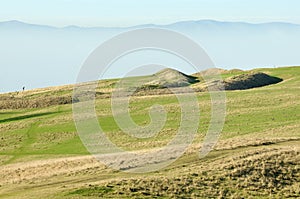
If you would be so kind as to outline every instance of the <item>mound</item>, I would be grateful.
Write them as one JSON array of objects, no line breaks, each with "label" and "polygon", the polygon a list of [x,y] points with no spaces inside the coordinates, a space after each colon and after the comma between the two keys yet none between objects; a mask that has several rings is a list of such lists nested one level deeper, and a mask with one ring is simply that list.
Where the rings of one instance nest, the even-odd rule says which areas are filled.
[{"label": "mound", "polygon": [[146,85],[152,87],[164,88],[169,87],[182,87],[187,86],[194,83],[198,82],[198,80],[196,77],[190,76],[176,70],[167,68],[158,72],[151,77],[153,77],[151,81],[145,84]]},{"label": "mound", "polygon": [[225,90],[241,90],[248,89],[265,86],[278,83],[282,81],[282,80],[283,79],[271,76],[270,76],[264,73],[259,72],[257,73],[243,74],[231,77],[228,78],[223,81]]}]

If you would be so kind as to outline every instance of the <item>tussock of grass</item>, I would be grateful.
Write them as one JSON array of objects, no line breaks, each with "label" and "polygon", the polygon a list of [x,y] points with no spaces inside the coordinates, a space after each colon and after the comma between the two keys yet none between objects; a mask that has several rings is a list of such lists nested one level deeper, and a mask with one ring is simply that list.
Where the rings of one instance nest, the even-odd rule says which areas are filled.
[{"label": "tussock of grass", "polygon": [[0,152],[6,151],[10,151],[15,150],[21,147],[22,142],[25,140],[25,136],[21,134],[17,133],[10,133],[9,136],[7,136],[3,133],[0,133]]},{"label": "tussock of grass", "polygon": [[272,193],[280,193],[282,189],[295,183],[299,182],[300,178],[300,151],[276,151],[274,152],[265,154],[259,157],[255,158],[250,158],[239,160],[225,167],[226,171],[226,175],[230,180],[234,180],[238,182],[236,186],[238,188],[246,189],[250,191]]}]

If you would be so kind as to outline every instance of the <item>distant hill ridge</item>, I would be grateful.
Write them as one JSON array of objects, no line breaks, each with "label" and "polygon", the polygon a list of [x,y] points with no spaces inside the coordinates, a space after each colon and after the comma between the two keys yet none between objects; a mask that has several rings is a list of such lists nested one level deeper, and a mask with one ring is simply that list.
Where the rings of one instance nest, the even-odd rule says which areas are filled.
[{"label": "distant hill ridge", "polygon": [[147,24],[137,25],[125,27],[112,26],[108,27],[100,26],[87,26],[89,27],[74,25],[76,24],[71,24],[63,27],[59,27],[48,25],[39,24],[33,23],[29,23],[17,20],[1,21],[0,22],[0,26],[2,25],[14,27],[18,26],[23,27],[36,27],[55,28],[57,29],[62,28],[66,28],[87,29],[103,29],[108,28],[106,29],[133,28],[154,27],[160,27],[181,26],[185,26],[206,25],[230,25],[237,24],[235,25],[256,26],[296,26],[300,27],[300,24],[285,22],[280,22],[276,21],[263,23],[253,23],[238,21],[240,22],[230,21],[221,21],[205,19],[203,20],[195,20],[181,21],[173,23],[165,24]]}]

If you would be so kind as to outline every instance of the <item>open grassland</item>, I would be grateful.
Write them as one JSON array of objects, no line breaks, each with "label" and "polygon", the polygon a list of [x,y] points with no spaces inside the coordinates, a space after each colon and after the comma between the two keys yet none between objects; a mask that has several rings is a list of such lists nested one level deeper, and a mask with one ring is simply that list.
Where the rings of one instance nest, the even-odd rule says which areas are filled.
[{"label": "open grassland", "polygon": [[[128,174],[108,168],[89,155],[78,136],[72,116],[72,107],[70,103],[73,86],[65,86],[0,95],[0,165],[0,197],[6,198],[117,198],[273,198],[300,197],[300,67],[286,67],[270,69],[256,69],[251,72],[262,72],[283,79],[280,83],[258,88],[244,90],[226,91],[227,101],[227,112],[226,121],[220,139],[214,150],[207,156],[199,161],[198,152],[209,125],[211,109],[209,92],[197,92],[201,114],[198,132],[193,143],[183,156],[171,165],[160,171],[144,174]],[[112,142],[127,150],[135,150],[150,149],[166,145],[176,133],[180,123],[180,106],[175,96],[167,94],[161,95],[133,96],[130,101],[130,112],[133,119],[138,125],[146,125],[151,122],[148,113],[150,107],[155,104],[163,105],[167,113],[167,121],[163,129],[152,138],[142,139],[135,138],[123,133],[117,125],[112,115],[110,93],[117,80],[106,80],[100,82],[97,91],[96,109],[99,119],[99,123]],[[223,78],[249,73],[248,71],[233,70],[222,73]],[[197,83],[191,86],[197,89]]]}]

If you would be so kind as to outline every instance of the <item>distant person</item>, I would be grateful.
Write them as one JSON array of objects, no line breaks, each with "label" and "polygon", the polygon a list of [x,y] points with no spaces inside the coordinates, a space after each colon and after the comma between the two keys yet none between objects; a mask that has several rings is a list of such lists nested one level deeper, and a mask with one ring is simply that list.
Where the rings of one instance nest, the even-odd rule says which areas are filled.
[{"label": "distant person", "polygon": [[25,90],[25,86],[24,85],[22,89],[23,89],[24,92]]}]

